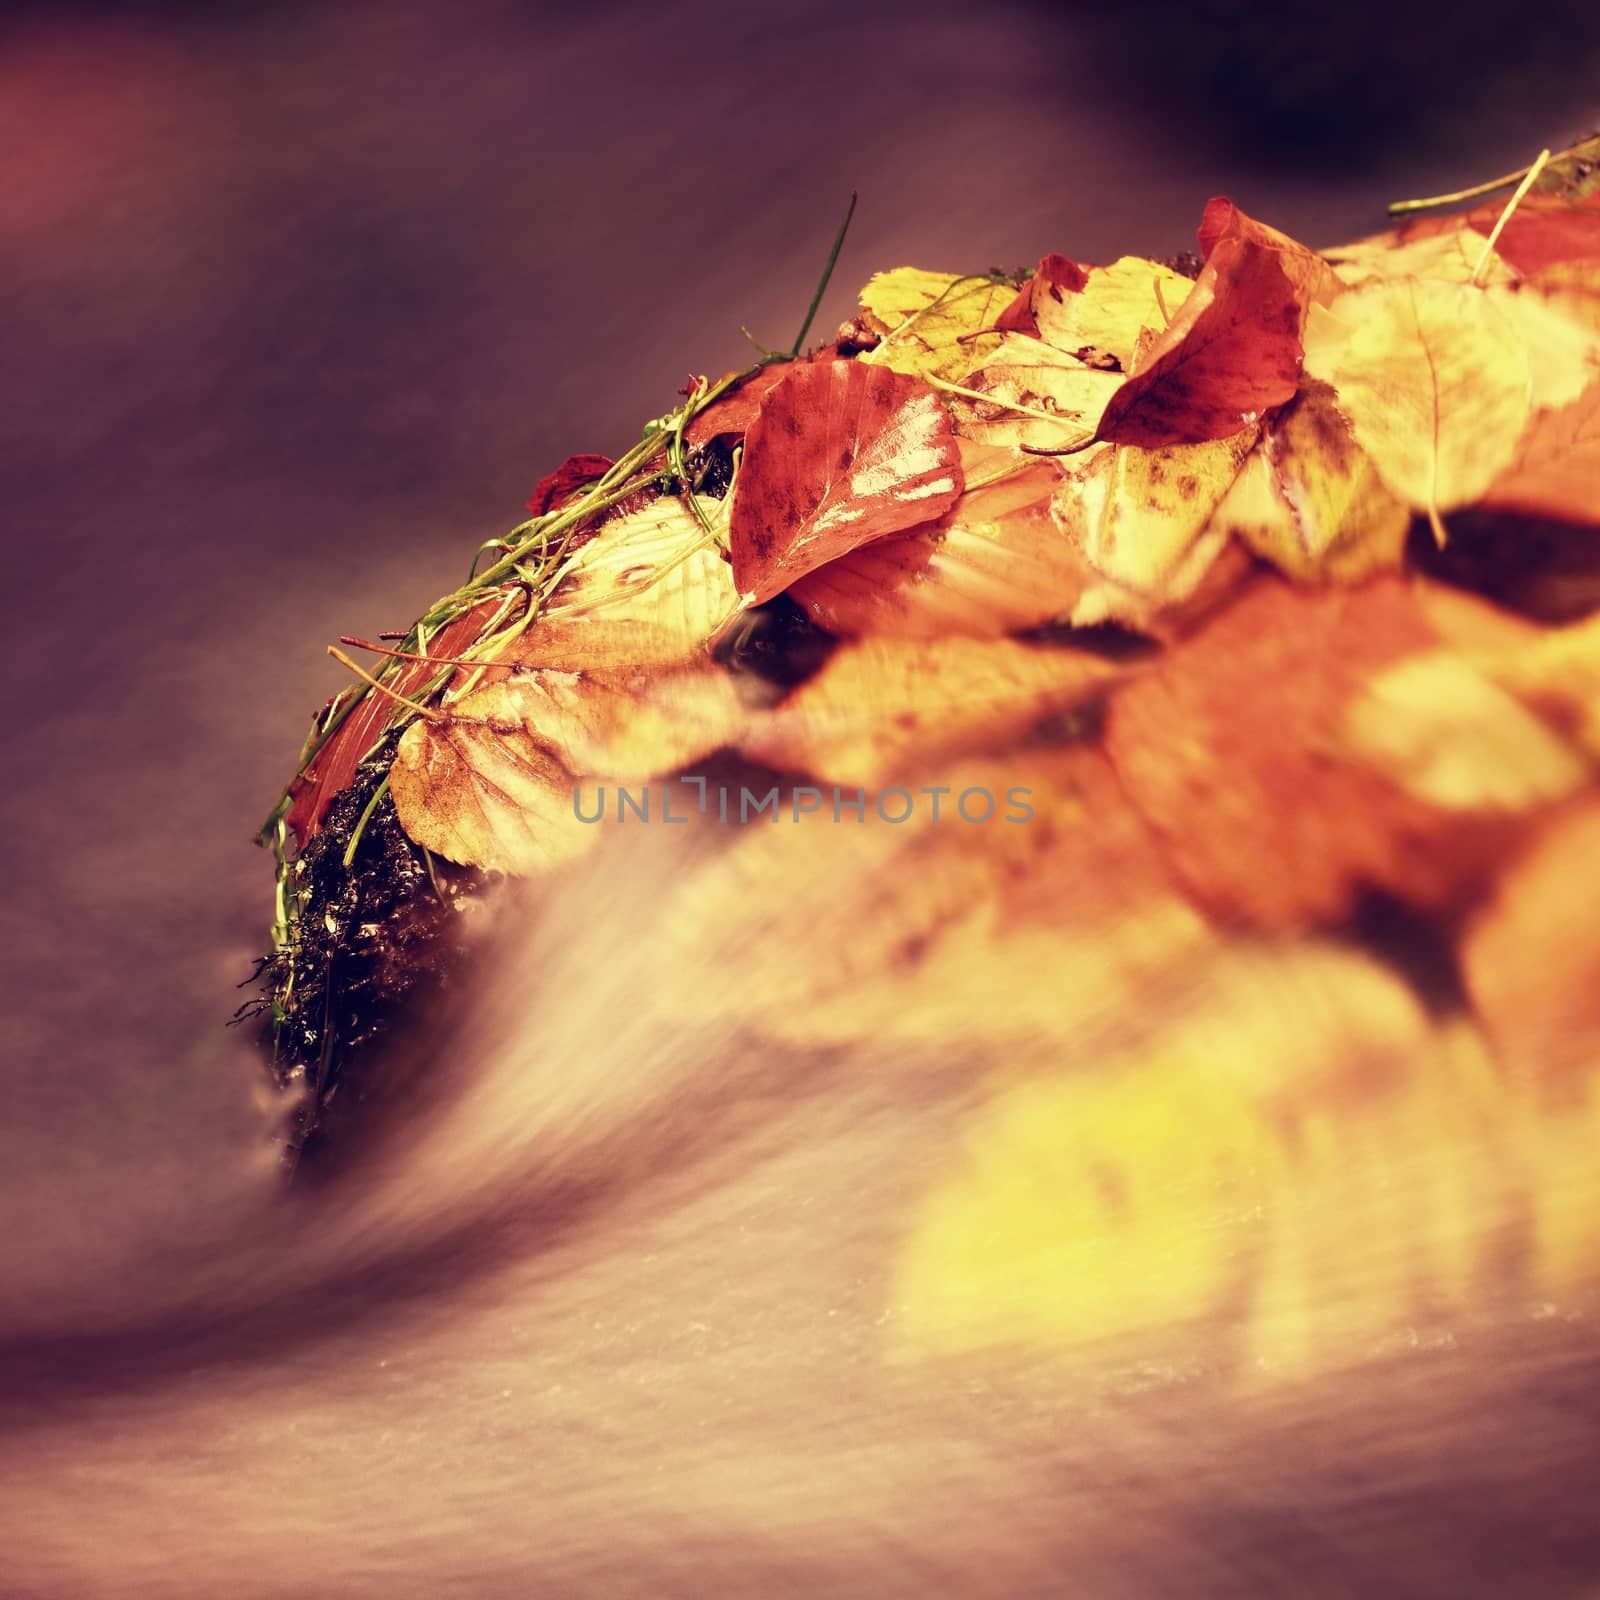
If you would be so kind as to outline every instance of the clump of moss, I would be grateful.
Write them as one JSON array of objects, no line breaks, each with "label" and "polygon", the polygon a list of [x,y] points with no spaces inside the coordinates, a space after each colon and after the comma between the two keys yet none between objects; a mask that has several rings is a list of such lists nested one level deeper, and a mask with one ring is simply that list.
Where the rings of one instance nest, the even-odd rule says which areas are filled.
[{"label": "clump of moss", "polygon": [[318,1135],[333,1104],[361,1100],[374,1051],[413,1005],[425,1002],[453,979],[461,961],[462,941],[450,936],[464,903],[485,891],[486,874],[438,860],[407,838],[383,782],[394,750],[392,737],[358,769],[355,780],[333,800],[318,832],[294,860],[284,864],[283,907],[273,953],[263,961],[257,978],[267,992],[240,1014],[263,1020],[270,1043],[271,1071],[280,1087],[303,1091],[288,1138],[291,1161]]}]

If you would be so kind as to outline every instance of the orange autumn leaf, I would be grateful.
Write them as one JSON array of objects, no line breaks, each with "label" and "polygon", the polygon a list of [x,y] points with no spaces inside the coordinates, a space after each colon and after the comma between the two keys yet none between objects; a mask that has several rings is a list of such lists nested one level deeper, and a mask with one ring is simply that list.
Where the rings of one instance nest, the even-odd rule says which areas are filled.
[{"label": "orange autumn leaf", "polygon": [[1254,585],[1169,658],[1124,687],[1110,702],[1104,742],[1130,802],[1160,839],[1166,860],[1197,902],[1219,919],[1284,931],[1333,922],[1350,914],[1365,889],[1378,888],[1425,906],[1446,903],[1487,871],[1493,857],[1488,844],[1504,835],[1492,820],[1443,812],[1409,796],[1381,775],[1337,754],[1337,740],[1346,711],[1375,673],[1435,646],[1438,636],[1404,580],[1382,577],[1353,590],[1296,588],[1275,580]]},{"label": "orange autumn leaf", "polygon": [[[354,706],[331,736],[324,741],[291,782],[286,822],[302,851],[319,830],[330,803],[354,779],[358,765],[379,740],[394,714],[394,701],[388,695],[372,692]],[[469,648],[510,598],[509,591],[496,591],[420,642],[425,661],[398,661],[383,681],[394,694],[407,695],[449,671],[447,663]]]},{"label": "orange autumn leaf", "polygon": [[[744,829],[731,847],[676,886],[656,967],[659,997],[675,1016],[733,1016],[767,1036],[814,1044],[852,1040],[948,1042],[972,1034],[1005,1038],[1018,1050],[1084,1045],[1100,1020],[1139,1006],[1173,961],[1201,954],[1211,937],[1203,921],[1175,892],[1142,826],[1122,803],[1105,758],[1087,745],[1039,745],[1005,755],[938,763],[920,775],[919,806],[909,817],[892,794],[882,811],[869,799],[856,817],[848,790],[836,816],[833,798],[803,809],[784,808],[784,825]],[[740,983],[687,994],[680,977],[690,956],[713,972],[737,971]],[[774,905],[808,930],[806,958],[798,960],[792,943],[765,936]],[[964,820],[979,814],[992,795],[998,812],[990,823]],[[1074,1003],[1063,982],[1093,1004]]]},{"label": "orange autumn leaf", "polygon": [[1301,334],[1309,304],[1331,299],[1339,288],[1330,270],[1313,252],[1246,216],[1224,198],[1210,201],[1198,235],[1207,256],[1205,269],[1166,330],[1141,359],[1138,370],[1113,397],[1099,423],[1099,439],[1148,447],[1205,441],[1233,435],[1294,395],[1301,370]]},{"label": "orange autumn leaf", "polygon": [[1473,916],[1459,945],[1466,992],[1504,1068],[1533,1080],[1571,1078],[1600,1069],[1600,941],[1593,936],[1596,883],[1592,864],[1600,860],[1600,802],[1592,798],[1554,816],[1500,877],[1490,898]]},{"label": "orange autumn leaf", "polygon": [[959,453],[946,408],[929,384],[908,374],[853,361],[795,366],[768,394],[747,433],[745,462],[735,484],[728,520],[734,581],[746,605],[770,599],[806,573],[862,545],[942,516],[961,496],[963,481]]},{"label": "orange autumn leaf", "polygon": [[1568,405],[1536,414],[1520,439],[1513,457],[1486,487],[1481,500],[1487,506],[1586,523],[1594,522],[1600,503],[1600,383],[1596,383]]},{"label": "orange autumn leaf", "polygon": [[[1577,261],[1593,263],[1600,258],[1600,208],[1593,203],[1575,205],[1556,199],[1532,196],[1524,198],[1505,222],[1495,243],[1495,253],[1518,273],[1526,276],[1556,264]],[[1504,207],[1490,204],[1475,210],[1464,220],[1485,239],[1498,224]]]}]

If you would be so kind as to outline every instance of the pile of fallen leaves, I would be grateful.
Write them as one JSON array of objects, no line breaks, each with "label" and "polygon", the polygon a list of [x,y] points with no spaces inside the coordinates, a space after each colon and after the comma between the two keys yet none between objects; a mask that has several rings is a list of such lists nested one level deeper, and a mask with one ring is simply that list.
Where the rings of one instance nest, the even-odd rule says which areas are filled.
[{"label": "pile of fallen leaves", "polygon": [[[771,1008],[825,1031],[828,984],[845,989],[872,965],[946,963],[959,996],[1005,987],[1007,970],[971,971],[1021,929],[1068,926],[1088,960],[1101,933],[1138,917],[1153,949],[1227,930],[1341,934],[1382,911],[1430,930],[1471,1020],[1507,1064],[1541,1070],[1600,1037],[1600,944],[1586,941],[1600,813],[1600,557],[1600,207],[1567,166],[1501,202],[1318,253],[1216,198],[1200,221],[1198,273],[1131,256],[1098,265],[1051,253],[1028,275],[954,276],[906,268],[876,274],[834,343],[686,388],[687,400],[620,459],[577,455],[538,485],[529,520],[487,552],[488,566],[435,608],[319,717],[297,776],[269,827],[283,864],[272,986],[282,1070],[331,1093],[347,1028],[338,970],[383,966],[364,885],[404,869],[428,941],[449,937],[450,910],[496,873],[538,878],[591,851],[608,829],[581,821],[573,799],[699,773],[715,755],[868,804],[847,909],[818,905],[818,946],[803,958],[747,950],[737,958],[768,974]],[[876,799],[951,775],[1032,793],[1030,826],[885,825]],[[840,1028],[893,1027],[893,1001],[847,1011]]]}]

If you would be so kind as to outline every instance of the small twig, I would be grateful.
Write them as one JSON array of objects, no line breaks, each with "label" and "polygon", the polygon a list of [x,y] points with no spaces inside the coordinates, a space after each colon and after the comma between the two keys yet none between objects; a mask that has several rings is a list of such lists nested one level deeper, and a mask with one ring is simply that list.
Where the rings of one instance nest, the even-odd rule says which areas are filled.
[{"label": "small twig", "polygon": [[444,720],[436,710],[404,696],[369,674],[351,658],[335,646],[331,645],[327,647],[329,654],[354,673],[371,687],[394,701],[428,720]]},{"label": "small twig", "polygon": [[500,663],[478,659],[441,657],[390,648],[353,636],[340,636],[340,643],[369,651],[391,658],[430,665],[471,668],[492,666]]},{"label": "small twig", "polygon": [[886,346],[905,335],[923,318],[940,306],[957,288],[966,283],[992,281],[979,274],[967,274],[953,278],[940,293],[914,312],[910,314],[883,336],[882,345]]},{"label": "small twig", "polygon": [[[993,394],[953,384],[926,373],[925,380],[938,390],[977,402],[992,405],[1009,412],[1039,420],[1064,425],[1082,424],[1081,414],[1054,412],[1003,399]],[[1094,442],[1091,437],[1086,443]]]},{"label": "small twig", "polygon": [[1459,203],[1485,195],[1536,175],[1538,168],[1552,160],[1559,161],[1578,154],[1589,139],[1551,156],[1548,150],[1532,165],[1489,181],[1446,194],[1389,203],[1387,210],[1390,215],[1397,215]]},{"label": "small twig", "polygon": [[1080,453],[1098,442],[1097,434],[1070,446],[1064,447],[1041,447],[1022,444],[1017,447],[1025,454],[1046,457],[1063,457]]},{"label": "small twig", "polygon": [[1551,157],[1551,152],[1546,148],[1528,170],[1498,219],[1485,244],[1483,251],[1469,280],[1470,285],[1476,286],[1480,281],[1500,236],[1511,216]]}]

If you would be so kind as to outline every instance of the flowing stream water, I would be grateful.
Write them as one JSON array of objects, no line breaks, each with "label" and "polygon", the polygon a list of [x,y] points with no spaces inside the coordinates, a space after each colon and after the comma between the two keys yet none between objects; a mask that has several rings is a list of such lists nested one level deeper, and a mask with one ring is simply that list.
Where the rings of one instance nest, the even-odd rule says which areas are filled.
[{"label": "flowing stream water", "polygon": [[[951,1062],[836,1061],[789,1094],[739,1081],[734,1115],[700,1081],[705,1038],[662,1044],[629,1014],[639,889],[603,882],[500,983],[465,1037],[434,1041],[440,1104],[336,1185],[284,1192],[252,1042],[223,1028],[270,917],[270,862],[249,840],[291,767],[310,713],[342,680],[323,643],[405,625],[511,523],[535,480],[573,450],[620,450],[694,372],[743,364],[742,322],[770,344],[791,339],[849,191],[861,205],[817,328],[836,326],[868,271],[904,261],[949,270],[1183,251],[1211,193],[1317,245],[1380,229],[1383,200],[1496,175],[1586,127],[1594,28],[1565,15],[1522,65],[1523,30],[1465,15],[1424,33],[1368,4],[1329,20],[1272,22],[1230,5],[1111,14],[1041,6],[433,6],[24,7],[0,27],[0,456],[10,651],[3,925],[5,1116],[0,1121],[0,1591],[20,1597],[903,1594],[1579,1596],[1600,1578],[1593,1317],[1484,1299],[1418,1348],[1244,1397],[1226,1373],[1227,1324],[1198,1328],[1155,1365],[1060,1371],[1011,1357],[927,1370],[881,1359],[882,1260],[966,1092]],[[562,980],[581,941],[618,956],[592,988]]]}]

